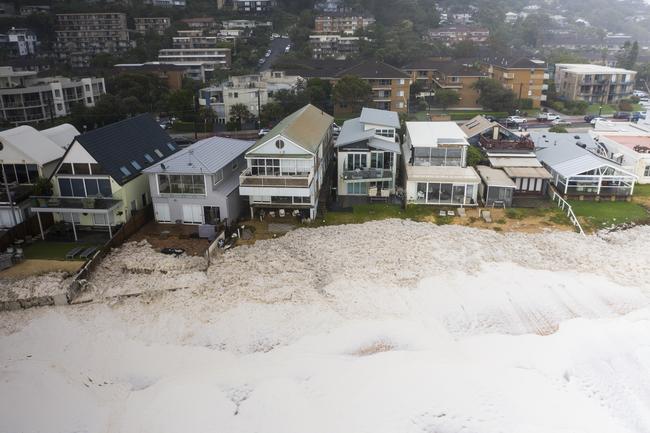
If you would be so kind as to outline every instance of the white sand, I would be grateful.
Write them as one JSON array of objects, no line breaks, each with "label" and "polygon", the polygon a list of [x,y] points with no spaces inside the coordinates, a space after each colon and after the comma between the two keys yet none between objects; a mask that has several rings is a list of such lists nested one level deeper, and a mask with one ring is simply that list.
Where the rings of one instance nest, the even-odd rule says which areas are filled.
[{"label": "white sand", "polygon": [[650,275],[647,250],[650,228],[643,228],[585,239],[567,232],[536,235],[510,234],[399,221],[384,221],[369,224],[294,231],[281,238],[234,250],[206,272],[190,260],[160,257],[146,246],[129,245],[108,260],[92,283],[96,292],[106,295],[180,287],[176,292],[80,306],[36,309],[0,315],[0,430],[11,432],[372,432],[585,433],[650,432]]}]

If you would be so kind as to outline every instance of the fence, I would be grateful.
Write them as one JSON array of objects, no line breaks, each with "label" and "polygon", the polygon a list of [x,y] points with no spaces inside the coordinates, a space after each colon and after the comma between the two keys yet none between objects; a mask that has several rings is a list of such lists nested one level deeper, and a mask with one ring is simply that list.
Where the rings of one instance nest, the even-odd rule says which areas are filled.
[{"label": "fence", "polygon": [[565,212],[572,223],[577,229],[579,233],[585,236],[585,234],[577,218],[572,209],[571,205],[564,199],[553,189],[552,192],[552,200],[557,203],[560,208]]},{"label": "fence", "polygon": [[[9,229],[0,236],[0,251],[3,251],[13,244],[16,239],[23,239],[27,236],[35,236],[40,235],[40,231],[37,216],[33,215],[21,223]],[[54,221],[52,214],[41,214],[41,222],[44,230],[53,225]]]},{"label": "fence", "polygon": [[82,290],[84,286],[83,282],[88,279],[103,259],[112,249],[121,245],[132,235],[137,232],[140,228],[154,217],[153,204],[136,212],[102,247],[90,260],[88,260],[75,276],[68,290],[68,303],[77,297]]}]

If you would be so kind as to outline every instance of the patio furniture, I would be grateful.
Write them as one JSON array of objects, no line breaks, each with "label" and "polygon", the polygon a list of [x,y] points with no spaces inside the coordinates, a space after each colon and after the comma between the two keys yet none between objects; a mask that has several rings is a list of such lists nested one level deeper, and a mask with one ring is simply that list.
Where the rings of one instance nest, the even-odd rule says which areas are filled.
[{"label": "patio furniture", "polygon": [[492,222],[491,215],[492,214],[488,211],[484,211],[486,210],[482,211],[482,216],[485,221],[485,222],[490,223]]},{"label": "patio furniture", "polygon": [[7,247],[6,253],[9,254],[11,254],[13,257],[14,252],[15,252],[14,248],[10,246],[11,247]]},{"label": "patio furniture", "polygon": [[74,248],[73,248],[67,252],[65,258],[68,259],[72,259],[77,255],[85,249],[82,247],[76,247]]},{"label": "patio furniture", "polygon": [[97,247],[88,247],[90,248],[86,248],[83,252],[82,251],[79,255],[80,258],[87,259],[97,251]]},{"label": "patio furniture", "polygon": [[292,214],[294,217],[298,217],[300,215],[300,211],[298,209],[294,209],[296,210],[293,210]]},{"label": "patio furniture", "polygon": [[381,189],[380,194],[381,197],[388,198],[390,195],[390,190],[388,189]]},{"label": "patio furniture", "polygon": [[372,197],[378,196],[377,195],[377,187],[370,187],[368,190],[368,195]]},{"label": "patio furniture", "polygon": [[455,216],[455,212],[453,210],[449,210],[448,212],[447,210],[447,216]]},{"label": "patio furniture", "polygon": [[443,217],[447,215],[446,211],[442,210],[439,211],[439,216]]},{"label": "patio furniture", "polygon": [[462,207],[458,209],[458,213],[461,218],[465,218],[466,217],[466,213],[464,207],[463,209]]},{"label": "patio furniture", "polygon": [[24,260],[24,253],[22,248],[18,247],[15,252],[14,255],[14,261],[17,262]]},{"label": "patio furniture", "polygon": [[281,216],[283,219],[286,215],[285,210],[283,209],[279,209],[278,213],[280,218]]},{"label": "patio furniture", "polygon": [[271,218],[275,218],[276,214],[276,212],[274,211],[269,211],[269,215]]}]

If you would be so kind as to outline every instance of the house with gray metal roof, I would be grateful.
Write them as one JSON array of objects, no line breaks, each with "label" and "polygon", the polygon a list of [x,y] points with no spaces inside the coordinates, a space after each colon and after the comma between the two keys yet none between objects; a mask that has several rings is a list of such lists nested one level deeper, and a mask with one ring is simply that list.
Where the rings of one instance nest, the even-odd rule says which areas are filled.
[{"label": "house with gray metal roof", "polygon": [[340,203],[347,206],[376,199],[386,200],[395,193],[395,185],[397,169],[401,152],[397,130],[400,126],[398,114],[395,112],[364,107],[359,118],[350,119],[344,122],[339,136],[336,141],[335,147],[337,154],[337,196]]},{"label": "house with gray metal roof", "polygon": [[308,104],[290,115],[277,124],[272,130],[257,141],[245,154],[247,166],[240,176],[240,194],[249,198],[251,217],[255,216],[256,211],[260,214],[276,214],[281,216],[289,213],[311,219],[316,217],[319,194],[328,165],[332,157],[332,127],[333,117],[313,105]]},{"label": "house with gray metal roof", "polygon": [[589,134],[535,132],[530,135],[536,145],[536,157],[551,174],[551,182],[561,194],[567,197],[582,197],[625,198],[632,195],[637,177],[631,172],[624,169],[619,163],[604,156],[598,145]]},{"label": "house with gray metal roof", "polygon": [[199,141],[158,162],[142,171],[148,175],[150,193],[156,221],[162,223],[206,224],[215,225],[222,223],[228,225],[237,220],[241,213],[243,205],[239,192],[239,174],[246,166],[245,153],[253,145],[253,141],[242,140],[219,137],[212,137]]}]

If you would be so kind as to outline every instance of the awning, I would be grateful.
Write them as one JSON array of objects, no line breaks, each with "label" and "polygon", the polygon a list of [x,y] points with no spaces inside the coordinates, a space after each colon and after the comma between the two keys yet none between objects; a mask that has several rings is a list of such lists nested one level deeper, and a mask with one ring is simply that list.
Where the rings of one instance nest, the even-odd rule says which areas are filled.
[{"label": "awning", "polygon": [[511,188],[515,188],[516,186],[512,180],[503,170],[499,169],[492,168],[487,166],[477,166],[476,168],[481,178],[485,184],[489,187]]},{"label": "awning", "polygon": [[519,157],[500,157],[494,156],[488,158],[491,166],[495,168],[518,167],[542,167],[542,165],[537,158],[533,156]]},{"label": "awning", "polygon": [[504,167],[503,170],[510,178],[528,178],[551,179],[552,175],[543,167]]},{"label": "awning", "polygon": [[480,183],[481,179],[473,168],[469,167],[434,166],[417,166],[407,165],[407,181],[421,181],[426,182],[476,184]]}]

